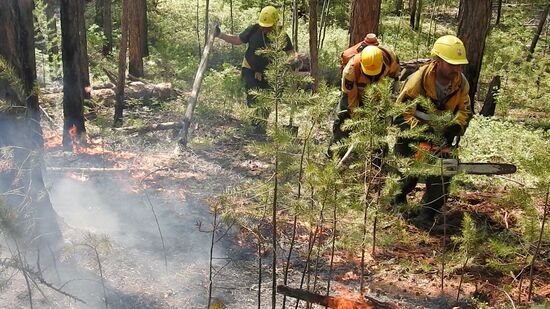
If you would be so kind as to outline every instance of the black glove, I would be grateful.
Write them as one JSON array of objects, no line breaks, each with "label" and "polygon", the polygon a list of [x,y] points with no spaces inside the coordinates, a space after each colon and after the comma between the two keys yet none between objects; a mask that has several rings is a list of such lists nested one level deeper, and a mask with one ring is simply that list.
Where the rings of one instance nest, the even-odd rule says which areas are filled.
[{"label": "black glove", "polygon": [[445,128],[444,132],[443,134],[446,141],[447,145],[451,146],[456,136],[460,136],[462,129],[460,125],[458,124],[454,124]]},{"label": "black glove", "polygon": [[221,28],[220,30],[219,25],[216,25],[214,29],[214,37],[219,37],[221,34]]}]

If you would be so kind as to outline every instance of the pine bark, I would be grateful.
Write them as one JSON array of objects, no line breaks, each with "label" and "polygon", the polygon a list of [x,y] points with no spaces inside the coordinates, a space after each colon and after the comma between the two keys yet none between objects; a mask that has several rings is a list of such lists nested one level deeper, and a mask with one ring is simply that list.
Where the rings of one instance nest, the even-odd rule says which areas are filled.
[{"label": "pine bark", "polygon": [[64,148],[72,149],[72,140],[68,130],[76,127],[76,134],[79,139],[86,133],[83,109],[84,97],[84,80],[82,72],[86,70],[82,68],[85,62],[82,58],[84,54],[83,48],[81,31],[85,28],[81,23],[83,22],[84,0],[61,0],[60,14],[61,18],[62,44],[63,76],[63,109],[64,119],[63,142]]},{"label": "pine bark", "polygon": [[381,0],[371,0],[367,1],[363,0],[353,0],[352,5],[352,12],[350,26],[350,47],[363,40],[368,33],[373,33],[378,34],[381,6]]},{"label": "pine bark", "polygon": [[118,67],[117,86],[115,98],[115,108],[114,121],[113,123],[114,127],[118,127],[122,126],[123,122],[124,99],[125,85],[126,59],[128,44],[129,29],[130,15],[129,0],[123,0],[122,3],[121,32],[121,39],[118,58]]},{"label": "pine bark", "polygon": [[80,47],[80,57],[81,65],[80,65],[82,80],[83,94],[85,99],[90,99],[91,85],[89,75],[89,65],[87,49],[87,38],[86,34],[87,30],[86,24],[85,13],[86,4],[85,0],[75,0],[74,2],[80,3],[81,9],[77,10],[78,16],[78,22],[80,29],[79,35]]},{"label": "pine bark", "polygon": [[317,31],[318,33],[317,24],[317,0],[309,0],[309,48],[310,52],[311,62],[310,72],[313,79],[313,91],[316,92],[318,88],[319,82],[319,74],[318,51],[318,44],[317,37],[318,39]]},{"label": "pine bark", "polygon": [[130,74],[136,77],[144,77],[144,72],[143,61],[144,45],[146,45],[144,34],[142,27],[145,27],[145,25],[142,26],[145,7],[145,0],[137,0],[130,5],[128,9],[129,25],[128,29],[129,33],[128,42],[129,40],[129,74]]},{"label": "pine bark", "polygon": [[140,33],[142,48],[142,57],[146,57],[149,56],[148,39],[148,27],[147,6],[147,1],[143,0],[143,10],[141,11],[139,28],[140,26]]},{"label": "pine bark", "polygon": [[23,94],[18,99],[10,85],[7,81],[0,78],[0,98],[14,105],[21,105],[27,107],[22,118],[21,109],[3,111],[0,115],[0,147],[12,147],[13,154],[7,158],[0,156],[1,160],[10,160],[12,164],[8,164],[8,168],[0,169],[0,191],[3,201],[9,208],[13,208],[17,215],[15,226],[16,231],[7,231],[10,237],[17,233],[28,241],[25,246],[40,246],[46,244],[53,246],[62,238],[57,221],[57,216],[53,209],[43,181],[40,157],[42,153],[43,143],[38,98],[34,90],[36,79],[36,70],[33,19],[32,12],[34,5],[32,0],[1,0],[0,6],[0,57],[12,67],[16,76],[21,81]]},{"label": "pine bark", "polygon": [[469,63],[465,65],[463,71],[470,84],[470,97],[472,114],[474,112],[475,102],[475,96],[481,68],[485,45],[486,37],[488,33],[491,17],[491,0],[479,0],[475,1],[461,0],[461,8],[459,18],[458,36],[463,42],[466,49],[466,53]]}]

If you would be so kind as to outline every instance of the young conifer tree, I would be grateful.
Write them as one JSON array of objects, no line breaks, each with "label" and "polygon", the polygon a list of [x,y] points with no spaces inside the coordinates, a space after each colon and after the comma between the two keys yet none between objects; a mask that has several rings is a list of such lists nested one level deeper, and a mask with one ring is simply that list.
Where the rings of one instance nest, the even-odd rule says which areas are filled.
[{"label": "young conifer tree", "polygon": [[283,28],[269,34],[272,46],[258,52],[272,59],[265,75],[270,88],[256,91],[257,109],[265,111],[257,114],[267,118],[259,120],[266,123],[268,139],[266,143],[256,145],[259,151],[271,159],[273,163],[271,182],[270,203],[272,231],[271,233],[272,239],[271,245],[272,255],[272,308],[276,306],[277,267],[278,261],[281,257],[277,252],[278,244],[278,233],[279,227],[278,220],[282,205],[287,204],[291,188],[288,184],[288,180],[293,173],[294,154],[299,153],[300,148],[294,141],[293,133],[285,128],[284,115],[288,115],[290,110],[295,110],[297,106],[306,106],[312,95],[302,91],[296,91],[298,84],[305,84],[307,80],[297,74],[291,67],[293,58],[283,51],[287,37]]}]

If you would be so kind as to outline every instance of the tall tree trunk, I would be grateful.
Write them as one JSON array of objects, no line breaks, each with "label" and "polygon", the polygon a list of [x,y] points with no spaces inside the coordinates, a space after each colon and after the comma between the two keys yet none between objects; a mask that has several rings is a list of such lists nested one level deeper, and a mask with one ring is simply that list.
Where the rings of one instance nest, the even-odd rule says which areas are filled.
[{"label": "tall tree trunk", "polygon": [[353,0],[350,27],[350,46],[352,46],[363,40],[368,33],[373,33],[378,34],[381,5],[381,0],[372,0],[368,1],[362,0]]},{"label": "tall tree trunk", "polygon": [[501,76],[497,75],[493,77],[491,82],[481,110],[480,109],[480,114],[486,117],[494,116],[496,108],[496,96],[500,90],[501,84]]},{"label": "tall tree trunk", "polygon": [[529,53],[527,59],[530,60],[534,52],[539,39],[545,24],[546,20],[547,19],[550,7],[550,4],[547,4],[540,18],[539,23],[533,38],[529,49]]},{"label": "tall tree trunk", "polygon": [[395,0],[394,7],[394,11],[393,13],[397,15],[401,15],[401,13],[403,9],[403,0]]},{"label": "tall tree trunk", "polygon": [[195,25],[197,27],[195,27],[197,39],[197,55],[199,60],[202,54],[201,42],[200,33],[200,0],[196,0],[196,4]]},{"label": "tall tree trunk", "polygon": [[479,0],[475,1],[461,0],[461,4],[462,8],[459,17],[458,37],[463,41],[466,49],[466,53],[469,63],[464,68],[464,73],[470,84],[470,97],[472,114],[474,113],[475,101],[475,96],[483,58],[486,37],[488,32],[491,18],[491,0]]},{"label": "tall tree trunk", "polygon": [[411,29],[415,29],[416,21],[415,22],[416,17],[417,5],[418,0],[410,0],[409,4],[410,8],[410,27]]},{"label": "tall tree trunk", "polygon": [[309,0],[309,45],[311,65],[310,69],[311,75],[314,81],[313,84],[313,91],[316,92],[319,84],[319,67],[318,58],[317,25],[317,0]]},{"label": "tall tree trunk", "polygon": [[294,45],[295,52],[299,50],[298,37],[298,0],[293,0],[292,17],[292,38]]},{"label": "tall tree trunk", "polygon": [[129,74],[136,77],[144,77],[143,56],[143,45],[142,40],[146,39],[142,35],[143,33],[141,27],[143,12],[145,8],[145,0],[138,0],[130,3],[133,3],[128,8],[129,25],[128,28],[129,33],[128,37],[129,45]]},{"label": "tall tree trunk", "polygon": [[83,68],[84,60],[82,59],[84,52],[80,33],[84,27],[82,26],[84,5],[83,0],[61,0],[61,11],[62,50],[63,68],[63,79],[64,83],[63,90],[63,111],[64,117],[63,146],[69,149],[72,148],[73,142],[68,130],[72,128],[76,129],[76,137],[80,138],[86,133],[83,111],[84,94],[83,83]]},{"label": "tall tree trunk", "polygon": [[118,72],[116,93],[115,104],[115,110],[113,126],[118,127],[122,126],[123,122],[124,99],[125,85],[126,59],[127,50],[128,46],[129,26],[130,15],[129,0],[123,0],[122,3],[121,30],[121,38],[118,59]]},{"label": "tall tree trunk", "polygon": [[204,29],[204,41],[205,47],[208,42],[209,22],[209,6],[210,0],[206,0],[205,8],[205,12]]},{"label": "tall tree trunk", "polygon": [[101,28],[106,39],[102,48],[102,54],[105,56],[109,55],[112,51],[113,46],[112,25],[112,0],[96,0],[96,10],[95,23]]},{"label": "tall tree trunk", "polygon": [[420,28],[421,14],[423,5],[423,1],[421,0],[417,0],[416,15],[415,19],[414,30],[419,30]]},{"label": "tall tree trunk", "polygon": [[495,25],[499,25],[500,23],[501,17],[502,1],[503,0],[496,0],[497,4],[497,13]]},{"label": "tall tree trunk", "polygon": [[[49,35],[56,35],[57,33],[57,26],[56,19],[57,21],[56,13],[59,9],[59,1],[57,0],[46,0],[45,2],[47,6],[46,12],[46,16],[48,21]],[[59,47],[56,43],[56,45],[52,45],[50,50],[48,52],[50,56],[59,54]],[[50,37],[47,39],[54,40],[54,38]]]},{"label": "tall tree trunk", "polygon": [[146,57],[149,56],[148,39],[148,27],[147,6],[147,1],[143,0],[143,9],[141,13],[140,24],[140,28],[142,48],[142,57]]},{"label": "tall tree trunk", "polygon": [[318,49],[322,49],[323,48],[326,31],[328,23],[327,21],[329,12],[330,12],[330,5],[331,0],[324,0],[323,9],[321,13],[321,22],[319,30],[318,41]]},{"label": "tall tree trunk", "polygon": [[85,14],[86,2],[83,0],[76,0],[74,1],[80,3],[81,7],[78,11],[78,21],[80,29],[79,37],[80,45],[80,57],[81,65],[80,65],[82,80],[82,86],[84,90],[83,95],[85,99],[91,99],[91,87],[89,75],[89,65],[87,49],[87,34],[86,36],[87,29],[86,25]]},{"label": "tall tree trunk", "polygon": [[34,90],[36,78],[36,70],[33,19],[32,12],[34,5],[32,0],[1,0],[0,6],[0,57],[14,69],[15,77],[21,81],[23,90],[19,97],[12,95],[16,92],[6,80],[0,77],[0,98],[14,105],[26,106],[24,117],[20,117],[20,110],[0,112],[0,147],[12,147],[13,153],[7,158],[0,158],[11,161],[13,168],[5,168],[0,170],[0,192],[3,201],[9,208],[13,208],[18,215],[15,227],[20,234],[28,240],[27,245],[36,246],[48,245],[55,246],[61,237],[56,215],[53,209],[43,182],[41,163],[43,144],[38,97]]}]

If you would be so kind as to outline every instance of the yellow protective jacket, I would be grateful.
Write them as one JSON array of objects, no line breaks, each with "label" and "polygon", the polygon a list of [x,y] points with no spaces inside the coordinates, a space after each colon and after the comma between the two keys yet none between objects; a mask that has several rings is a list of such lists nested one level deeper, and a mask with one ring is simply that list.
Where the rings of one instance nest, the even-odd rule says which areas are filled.
[{"label": "yellow protective jacket", "polygon": [[352,114],[354,109],[360,105],[360,101],[363,95],[366,86],[379,80],[385,77],[390,77],[397,80],[399,78],[400,70],[399,62],[397,57],[391,50],[378,46],[383,52],[383,67],[381,73],[376,76],[369,76],[364,74],[361,69],[360,64],[361,54],[359,53],[353,56],[346,65],[342,73],[341,88],[342,92],[347,98],[348,111]]},{"label": "yellow protective jacket", "polygon": [[[430,98],[437,110],[442,111],[448,111],[456,115],[452,122],[460,125],[462,134],[465,129],[471,114],[470,109],[469,86],[467,79],[463,74],[456,75],[451,82],[451,93],[439,103],[437,99],[436,84],[436,70],[437,62],[433,61],[422,67],[408,78],[402,86],[397,102],[405,102],[413,99],[419,96],[424,96]],[[415,117],[416,111],[416,107],[412,107],[403,114],[404,121],[409,124],[412,129],[423,121]]]}]

